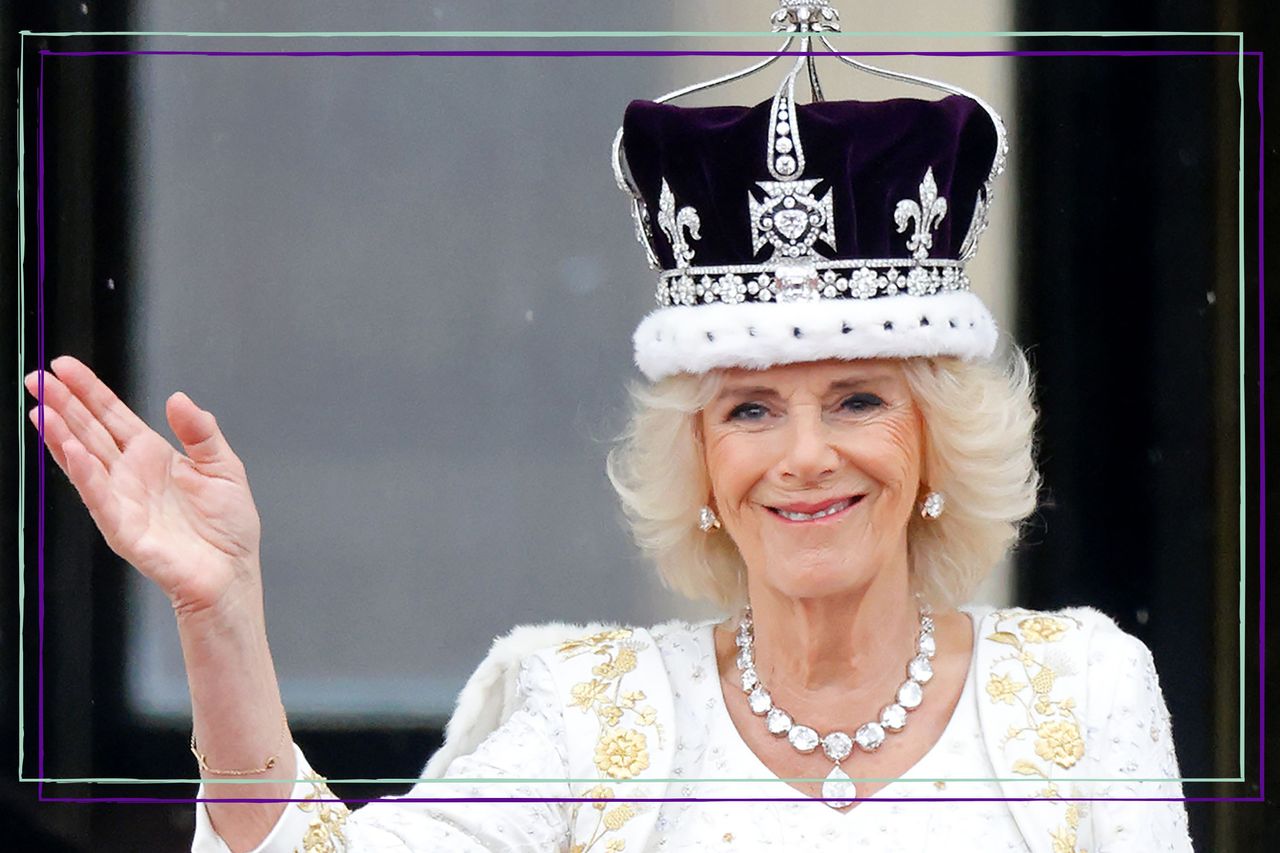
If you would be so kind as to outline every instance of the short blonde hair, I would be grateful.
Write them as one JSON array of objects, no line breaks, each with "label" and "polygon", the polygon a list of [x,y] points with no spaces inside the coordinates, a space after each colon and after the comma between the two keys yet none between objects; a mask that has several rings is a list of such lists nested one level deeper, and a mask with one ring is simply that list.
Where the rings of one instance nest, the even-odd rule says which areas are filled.
[{"label": "short blonde hair", "polygon": [[[924,464],[929,488],[944,493],[947,507],[939,518],[926,521],[914,513],[908,527],[909,564],[914,589],[936,606],[953,606],[962,603],[1016,542],[1022,522],[1035,510],[1040,479],[1035,466],[1033,441],[1036,416],[1029,365],[1021,351],[1014,347],[1006,362],[966,362],[952,357],[903,359],[904,374],[924,422]],[[654,562],[665,585],[691,598],[709,601],[729,612],[745,603],[745,565],[731,538],[721,530],[706,535],[697,527],[698,511],[709,497],[710,486],[696,425],[699,411],[715,397],[724,378],[721,370],[699,375],[680,374],[653,384],[637,383],[631,387],[631,422],[608,457],[608,472],[640,549]]]}]

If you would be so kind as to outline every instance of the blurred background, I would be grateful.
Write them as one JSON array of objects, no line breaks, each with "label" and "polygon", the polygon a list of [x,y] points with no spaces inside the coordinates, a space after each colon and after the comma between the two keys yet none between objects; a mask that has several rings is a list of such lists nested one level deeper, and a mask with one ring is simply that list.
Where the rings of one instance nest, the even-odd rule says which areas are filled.
[{"label": "blurred background", "polygon": [[[26,338],[11,345],[21,373],[64,351],[84,359],[164,435],[163,400],[178,388],[212,411],[247,466],[264,525],[263,557],[271,641],[298,741],[330,778],[412,779],[436,745],[457,691],[495,635],[529,622],[613,620],[645,624],[707,612],[664,591],[631,546],[604,471],[604,454],[624,421],[633,327],[652,304],[653,282],[607,162],[624,104],[744,66],[746,57],[573,57],[289,56],[292,51],[533,50],[773,50],[777,36],[620,38],[28,36],[21,52],[16,32],[614,31],[762,33],[775,2],[434,2],[415,5],[149,2],[0,5],[10,102],[23,59],[25,171],[15,170],[16,112],[4,115],[5,190],[27,187],[25,311],[17,311],[17,207],[5,208],[4,297]],[[1244,219],[1240,213],[1240,69],[1235,57],[903,57],[870,61],[965,86],[993,104],[1011,128],[1011,163],[970,278],[1001,324],[1026,349],[1038,374],[1045,497],[1022,546],[979,592],[979,601],[1040,607],[1088,604],[1107,612],[1154,650],[1186,778],[1258,778],[1257,579],[1257,362],[1256,59],[1245,60]],[[25,778],[191,779],[186,684],[169,605],[105,548],[78,500],[23,421],[5,432],[26,589],[20,602],[16,570],[0,580],[14,606],[0,616],[4,653],[14,662],[24,641]],[[1244,31],[1246,50],[1260,49],[1270,21],[1244,1],[1072,3],[837,2],[846,31],[901,33],[839,38],[839,48],[864,51],[1237,50],[1236,38],[942,37],[909,32]],[[0,833],[23,850],[179,850],[189,841],[189,805],[39,805],[33,784],[0,781]],[[1267,826],[1257,806],[1191,805],[1197,850],[1255,850]],[[933,97],[932,92],[872,78],[827,59],[818,64],[827,98]],[[43,188],[36,181],[36,93],[43,51],[267,51],[277,56],[45,56],[43,63]],[[191,796],[194,785],[62,783],[44,785],[45,797]],[[775,68],[687,103],[754,103],[768,97],[782,73]],[[46,238],[42,333],[36,323],[35,197],[42,190]],[[37,608],[37,469],[46,465],[43,612]],[[1257,796],[1256,783],[1186,782],[1188,796]],[[334,785],[350,798],[400,792],[405,784]],[[17,730],[17,665],[0,697]],[[43,648],[43,709],[35,661]]]}]

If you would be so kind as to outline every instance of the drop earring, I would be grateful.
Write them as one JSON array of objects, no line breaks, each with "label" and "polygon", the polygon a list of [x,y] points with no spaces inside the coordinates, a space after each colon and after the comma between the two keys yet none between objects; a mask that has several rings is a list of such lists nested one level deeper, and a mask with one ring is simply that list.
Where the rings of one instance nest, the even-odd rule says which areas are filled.
[{"label": "drop earring", "polygon": [[945,506],[945,499],[942,493],[935,491],[930,491],[925,496],[920,506],[920,514],[922,518],[929,520],[935,520],[943,513]]},{"label": "drop earring", "polygon": [[705,533],[709,532],[715,529],[720,529],[722,525],[714,510],[708,505],[705,505],[700,508],[698,526],[701,531]]}]

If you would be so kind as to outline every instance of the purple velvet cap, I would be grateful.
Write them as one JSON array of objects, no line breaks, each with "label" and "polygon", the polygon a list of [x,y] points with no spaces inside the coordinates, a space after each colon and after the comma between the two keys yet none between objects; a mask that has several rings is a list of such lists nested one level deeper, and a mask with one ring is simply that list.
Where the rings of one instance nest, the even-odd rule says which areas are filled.
[{"label": "purple velvet cap", "polygon": [[[911,258],[907,245],[911,232],[899,233],[893,215],[899,200],[919,198],[921,180],[930,168],[940,196],[947,199],[948,211],[938,224],[929,257],[956,259],[997,153],[997,133],[987,112],[973,99],[953,95],[937,101],[902,99],[875,102],[839,101],[798,104],[794,107],[807,162],[801,178],[821,178],[815,194],[821,195],[830,187],[834,206],[835,251],[818,251],[828,259]],[[700,215],[701,237],[694,245],[698,266],[758,263],[770,256],[767,247],[753,253],[747,196],[759,182],[772,180],[766,162],[770,120],[770,101],[751,107],[729,106],[686,108],[635,100],[625,111],[623,138],[626,161],[653,222],[658,220],[661,182],[665,179],[679,205],[692,207]],[[654,234],[653,248],[664,270],[676,268],[670,243],[660,231]]]}]

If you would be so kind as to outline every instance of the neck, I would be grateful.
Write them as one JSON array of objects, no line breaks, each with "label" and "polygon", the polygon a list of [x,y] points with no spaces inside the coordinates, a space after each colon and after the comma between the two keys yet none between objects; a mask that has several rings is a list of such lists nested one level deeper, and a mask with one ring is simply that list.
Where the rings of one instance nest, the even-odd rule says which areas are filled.
[{"label": "neck", "polygon": [[919,605],[909,589],[904,556],[902,571],[880,573],[866,586],[837,595],[805,599],[790,597],[764,585],[750,588],[754,626],[757,669],[772,691],[796,692],[811,696],[827,693],[883,693],[885,683],[901,681],[919,629]]}]

